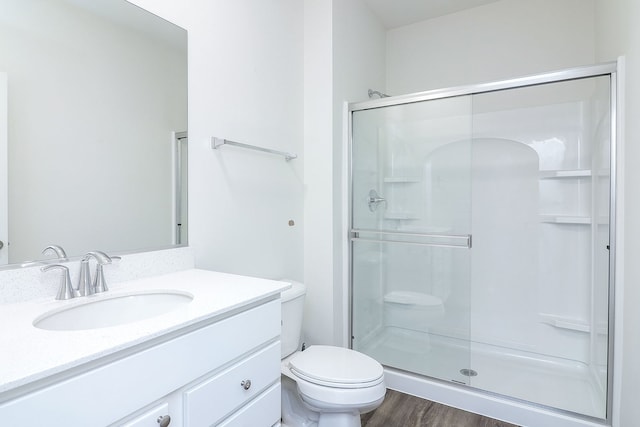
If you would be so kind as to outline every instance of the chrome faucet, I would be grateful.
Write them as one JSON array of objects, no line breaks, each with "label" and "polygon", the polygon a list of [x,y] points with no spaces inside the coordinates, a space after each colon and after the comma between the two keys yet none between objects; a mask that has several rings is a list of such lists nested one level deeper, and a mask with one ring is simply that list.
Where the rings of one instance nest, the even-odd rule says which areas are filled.
[{"label": "chrome faucet", "polygon": [[62,274],[60,278],[60,283],[57,295],[56,296],[56,300],[66,300],[74,298],[78,296],[78,292],[72,285],[69,273],[69,269],[65,266],[58,264],[52,264],[41,267],[41,271],[45,272],[54,269],[59,269],[63,270]]},{"label": "chrome faucet", "polygon": [[374,189],[371,189],[368,196],[367,201],[368,207],[371,212],[375,212],[377,209],[379,204],[384,203],[386,207],[387,202],[385,198],[380,196]]},{"label": "chrome faucet", "polygon": [[[97,293],[108,291],[103,269],[103,265],[111,264],[115,260],[120,260],[120,256],[110,256],[103,252],[98,250],[88,252],[81,260],[78,287],[74,288],[71,281],[68,267],[60,264],[52,264],[41,267],[41,271],[45,272],[54,269],[59,269],[64,270],[60,279],[60,284],[58,292],[56,296],[56,300],[66,300],[80,296],[88,296]],[[95,276],[92,282],[89,262],[92,257],[97,261]],[[53,245],[45,249],[56,251],[56,254],[66,259],[66,255],[61,247]]]},{"label": "chrome faucet", "polygon": [[67,260],[67,256],[66,253],[63,248],[59,245],[49,245],[43,249],[42,254],[46,255],[50,252],[54,253],[58,259]]}]

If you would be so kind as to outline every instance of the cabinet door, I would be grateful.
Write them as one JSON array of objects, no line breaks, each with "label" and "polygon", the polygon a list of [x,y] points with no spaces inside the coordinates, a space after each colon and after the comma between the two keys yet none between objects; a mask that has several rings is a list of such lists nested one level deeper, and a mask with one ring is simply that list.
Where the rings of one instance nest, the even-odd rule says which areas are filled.
[{"label": "cabinet door", "polygon": [[169,406],[166,402],[156,406],[140,415],[132,420],[122,425],[122,427],[158,427],[160,424],[161,417],[169,416]]}]

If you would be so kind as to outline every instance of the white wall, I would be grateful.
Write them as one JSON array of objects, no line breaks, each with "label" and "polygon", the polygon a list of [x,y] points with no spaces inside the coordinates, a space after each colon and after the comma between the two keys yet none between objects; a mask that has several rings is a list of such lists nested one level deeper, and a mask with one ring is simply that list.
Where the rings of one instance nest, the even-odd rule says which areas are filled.
[{"label": "white wall", "polygon": [[387,39],[387,90],[394,95],[501,79],[593,63],[594,57],[593,0],[541,0],[533,2],[526,0],[502,0],[487,5],[417,23],[389,31]]},{"label": "white wall", "polygon": [[635,186],[640,180],[640,171],[637,165],[640,160],[640,148],[637,143],[640,136],[640,122],[635,119],[640,113],[640,32],[638,21],[640,17],[640,3],[634,0],[598,0],[596,4],[597,54],[598,61],[611,61],[620,55],[624,55],[626,64],[624,97],[623,101],[625,121],[622,130],[625,142],[624,152],[619,155],[624,171],[624,235],[619,243],[623,250],[624,277],[619,276],[618,281],[624,285],[624,296],[619,300],[624,303],[624,315],[623,324],[619,325],[623,333],[623,354],[616,354],[616,362],[622,362],[622,369],[618,378],[621,383],[621,389],[616,387],[615,391],[621,391],[620,400],[613,405],[620,406],[619,426],[623,427],[636,425],[640,416],[640,408],[637,397],[640,393],[640,367],[637,362],[640,358],[640,338],[638,334],[638,325],[640,325],[640,312],[637,308],[640,304],[640,266],[637,261],[640,254],[640,242],[634,237],[640,234],[640,201],[636,195]]},{"label": "white wall", "polygon": [[332,2],[320,0],[304,0],[304,122],[305,159],[304,170],[305,191],[304,208],[305,219],[304,260],[304,280],[307,286],[307,291],[303,332],[308,343],[333,343],[334,292],[333,283],[334,263],[333,259],[334,243],[332,236],[334,224],[332,212],[333,208],[333,179],[332,158],[334,148],[332,138],[332,88],[333,84],[332,31]]},{"label": "white wall", "polygon": [[308,288],[305,316],[305,334],[308,343],[325,343],[346,344],[346,284],[343,277],[344,235],[343,211],[344,207],[343,179],[347,179],[343,170],[346,148],[343,144],[343,109],[345,101],[355,101],[367,99],[367,88],[384,89],[384,29],[361,0],[335,1],[305,0],[305,118],[305,271],[304,278]]},{"label": "white wall", "polygon": [[[190,244],[195,250],[197,267],[270,278],[288,277],[299,280],[303,278],[303,166],[305,158],[302,127],[303,119],[303,33],[302,4],[294,0],[263,0],[220,1],[194,0],[189,3],[192,11],[189,21],[189,202]],[[215,151],[210,148],[209,139],[213,136],[299,154],[297,159],[286,162],[283,157],[227,146]],[[287,225],[292,219],[295,226]]]},{"label": "white wall", "polygon": [[[308,343],[331,343],[343,341],[345,287],[342,281],[341,221],[342,209],[342,102],[366,99],[368,87],[384,90],[384,30],[360,0],[330,3],[317,0],[304,1],[304,10],[294,1],[250,2],[189,2],[187,14],[168,0],[160,3],[146,0],[134,2],[188,28],[189,36],[190,229],[189,242],[196,251],[197,264],[201,267],[267,277],[291,277],[306,282],[308,289],[304,332]],[[213,135],[298,153],[299,159],[285,164],[281,159],[225,147],[219,152],[210,152],[207,138]],[[288,219],[296,221],[296,227],[286,226]],[[340,39],[340,47],[332,42]]]},{"label": "white wall", "polygon": [[[186,26],[189,33],[189,244],[195,250],[197,267],[269,278],[287,277],[299,280],[303,279],[303,164],[305,160],[303,141],[303,27],[302,4],[293,0],[191,1],[179,7],[169,0],[161,2],[136,0],[136,4],[146,7],[164,17]],[[209,147],[212,136],[298,154],[298,159],[286,162],[283,157],[227,146],[214,151]]]},{"label": "white wall", "polygon": [[66,2],[46,2],[34,14],[32,2],[16,1],[5,2],[0,38],[0,69],[8,74],[9,100],[9,215],[10,263],[40,258],[40,251],[48,244],[56,243],[64,246],[69,255],[79,255],[95,248],[106,250],[136,250],[170,245],[173,234],[171,180],[171,131],[186,129],[186,52],[163,45],[144,33],[89,13]]},{"label": "white wall", "polygon": [[348,328],[349,318],[345,309],[348,302],[348,281],[344,274],[348,267],[346,239],[346,229],[348,225],[345,215],[348,204],[346,187],[348,179],[345,160],[348,156],[346,144],[348,131],[345,119],[345,103],[361,101],[368,99],[368,89],[385,92],[386,33],[385,29],[363,0],[334,0],[333,21],[333,132],[333,145],[334,149],[332,158],[333,168],[333,232],[334,249],[333,253],[334,271],[333,277],[334,337],[334,343],[347,346],[351,342],[346,334]]}]

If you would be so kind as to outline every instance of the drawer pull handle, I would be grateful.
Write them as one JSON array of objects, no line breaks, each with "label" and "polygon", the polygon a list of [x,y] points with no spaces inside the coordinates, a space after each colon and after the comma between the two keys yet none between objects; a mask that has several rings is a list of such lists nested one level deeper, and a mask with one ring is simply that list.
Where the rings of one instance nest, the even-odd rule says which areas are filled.
[{"label": "drawer pull handle", "polygon": [[164,415],[166,416],[162,416],[158,417],[157,422],[158,423],[160,427],[168,427],[171,421],[171,417],[168,415]]},{"label": "drawer pull handle", "polygon": [[243,380],[241,383],[241,385],[244,389],[245,390],[249,390],[249,389],[251,386],[251,382],[248,378],[247,380]]}]

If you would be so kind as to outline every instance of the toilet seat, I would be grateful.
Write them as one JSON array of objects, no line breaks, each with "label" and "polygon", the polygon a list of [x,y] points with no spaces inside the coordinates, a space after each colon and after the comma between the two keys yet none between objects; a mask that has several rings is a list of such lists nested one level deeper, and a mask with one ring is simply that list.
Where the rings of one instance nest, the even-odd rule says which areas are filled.
[{"label": "toilet seat", "polygon": [[305,405],[317,412],[348,412],[356,410],[360,413],[367,412],[376,408],[384,398],[386,390],[382,365],[370,357],[358,352],[344,348],[329,346],[310,346],[305,351],[296,353],[285,361],[283,367],[285,375],[295,381],[299,395]]},{"label": "toilet seat", "polygon": [[317,345],[310,347],[303,352],[297,353],[289,362],[289,369],[292,374],[301,379],[310,383],[321,386],[344,389],[360,389],[375,386],[383,382],[383,368],[379,363],[367,355],[349,349],[338,347]]}]

